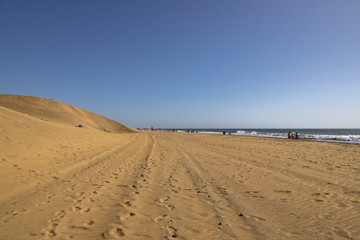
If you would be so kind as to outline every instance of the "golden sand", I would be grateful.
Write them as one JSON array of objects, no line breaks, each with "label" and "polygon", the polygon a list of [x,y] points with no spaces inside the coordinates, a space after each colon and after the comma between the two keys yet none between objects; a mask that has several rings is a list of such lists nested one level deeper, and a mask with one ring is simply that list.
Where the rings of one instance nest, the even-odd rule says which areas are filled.
[{"label": "golden sand", "polygon": [[[360,239],[360,147],[356,144],[331,143],[252,137],[160,132],[140,132],[90,112],[51,100],[0,95],[0,239],[310,239]],[[84,124],[83,128],[74,127],[80,123]],[[24,108],[24,98],[29,103]]]}]

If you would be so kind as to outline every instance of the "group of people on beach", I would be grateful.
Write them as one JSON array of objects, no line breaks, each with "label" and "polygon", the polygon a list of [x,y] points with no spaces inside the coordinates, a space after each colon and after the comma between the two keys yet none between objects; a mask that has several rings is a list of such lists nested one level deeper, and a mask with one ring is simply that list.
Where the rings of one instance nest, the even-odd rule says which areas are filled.
[{"label": "group of people on beach", "polygon": [[288,137],[290,139],[299,139],[299,135],[297,131],[295,134],[290,131],[289,130]]}]

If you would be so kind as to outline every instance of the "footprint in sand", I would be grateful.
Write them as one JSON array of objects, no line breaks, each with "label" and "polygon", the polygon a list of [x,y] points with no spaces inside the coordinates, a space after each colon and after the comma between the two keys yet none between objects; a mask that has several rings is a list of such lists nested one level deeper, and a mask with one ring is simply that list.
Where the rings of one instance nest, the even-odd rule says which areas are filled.
[{"label": "footprint in sand", "polygon": [[127,201],[122,205],[128,207],[132,206],[132,205],[130,201]]},{"label": "footprint in sand", "polygon": [[165,198],[161,198],[158,200],[162,203],[163,203],[169,200],[171,198],[169,197],[163,197]]},{"label": "footprint in sand", "polygon": [[125,221],[132,217],[136,216],[136,213],[132,212],[128,212],[127,214],[119,217],[120,221]]},{"label": "footprint in sand", "polygon": [[73,211],[78,211],[82,210],[82,208],[78,206],[74,205],[76,206],[72,206],[71,209]]},{"label": "footprint in sand", "polygon": [[122,229],[119,227],[117,227],[114,232],[114,235],[117,236],[122,237],[126,235],[124,234]]},{"label": "footprint in sand", "polygon": [[121,227],[119,226],[113,226],[108,230],[107,230],[101,234],[100,234],[103,239],[108,239],[110,237],[117,239],[119,239],[125,236],[125,235]]},{"label": "footprint in sand", "polygon": [[171,226],[167,227],[166,228],[168,232],[168,235],[172,236],[174,238],[178,237],[177,230],[177,229]]},{"label": "footprint in sand", "polygon": [[87,220],[84,224],[84,226],[88,227],[96,223],[94,222],[96,221],[91,220]]},{"label": "footprint in sand", "polygon": [[64,210],[60,210],[62,211],[57,211],[54,218],[48,221],[50,223],[48,227],[45,230],[45,235],[50,238],[55,237],[57,235],[55,231],[61,220],[66,215],[66,211]]},{"label": "footprint in sand", "polygon": [[70,229],[74,229],[85,230],[89,230],[89,228],[85,226],[79,226],[71,225],[67,227]]},{"label": "footprint in sand", "polygon": [[294,201],[294,199],[292,198],[280,198],[278,199],[282,202],[287,202]]},{"label": "footprint in sand", "polygon": [[165,205],[165,207],[169,210],[173,210],[175,207],[174,206],[169,204],[170,205]]},{"label": "footprint in sand", "polygon": [[132,192],[128,194],[130,196],[137,195],[141,194],[137,191],[133,192]]},{"label": "footprint in sand", "polygon": [[282,193],[289,194],[293,192],[289,190],[273,190],[274,192],[278,193]]},{"label": "footprint in sand", "polygon": [[71,210],[75,212],[86,213],[91,211],[91,208],[84,208],[79,205],[81,204],[75,204],[75,205],[71,207]]},{"label": "footprint in sand", "polygon": [[49,199],[53,197],[57,195],[55,194],[52,194],[48,195],[44,198]]},{"label": "footprint in sand", "polygon": [[246,191],[247,194],[251,194],[253,195],[250,197],[254,198],[258,198],[263,199],[266,197],[259,195],[258,196],[259,192],[257,191]]},{"label": "footprint in sand", "polygon": [[160,215],[162,216],[155,217],[154,220],[156,223],[157,223],[163,220],[167,215]]}]

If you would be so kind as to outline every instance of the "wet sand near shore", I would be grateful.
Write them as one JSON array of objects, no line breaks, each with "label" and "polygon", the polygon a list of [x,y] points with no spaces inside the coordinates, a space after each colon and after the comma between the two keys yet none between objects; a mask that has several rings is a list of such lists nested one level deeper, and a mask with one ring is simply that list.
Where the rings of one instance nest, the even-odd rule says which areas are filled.
[{"label": "wet sand near shore", "polygon": [[[63,126],[56,131],[41,133],[45,138],[1,139],[0,166],[0,239],[7,239],[360,239],[360,147],[355,144],[346,144],[235,136],[161,132],[147,132],[118,134]],[[33,132],[41,129],[34,127]]]}]

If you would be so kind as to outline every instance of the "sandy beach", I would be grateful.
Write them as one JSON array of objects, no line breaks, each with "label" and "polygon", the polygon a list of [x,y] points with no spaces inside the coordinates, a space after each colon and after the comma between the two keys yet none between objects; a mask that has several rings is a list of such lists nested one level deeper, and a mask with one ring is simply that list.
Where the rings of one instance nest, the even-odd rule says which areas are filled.
[{"label": "sandy beach", "polygon": [[[356,144],[334,143],[254,137],[149,131],[139,131],[87,111],[52,100],[35,98],[0,96],[0,239],[182,239],[360,239],[360,146]],[[83,123],[83,127],[75,126]]]}]

